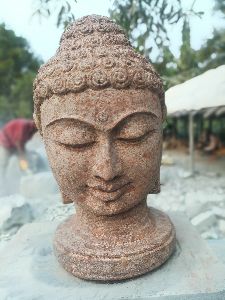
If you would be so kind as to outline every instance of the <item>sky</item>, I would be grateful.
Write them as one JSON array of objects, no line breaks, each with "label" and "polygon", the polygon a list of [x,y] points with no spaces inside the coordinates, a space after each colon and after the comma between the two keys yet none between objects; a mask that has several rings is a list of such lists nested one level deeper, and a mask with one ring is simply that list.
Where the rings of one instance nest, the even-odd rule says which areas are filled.
[{"label": "sky", "polygon": [[[41,23],[38,17],[32,16],[33,12],[35,11],[37,0],[0,0],[0,23],[4,22],[8,29],[14,30],[17,35],[27,39],[33,52],[45,61],[55,54],[55,52],[58,47],[60,37],[64,29],[55,27],[56,18],[41,19]],[[217,14],[212,15],[212,9],[214,4],[214,0],[196,0],[194,8],[198,11],[200,10],[205,12],[204,16],[200,19],[196,17],[192,18],[191,25],[191,44],[194,49],[199,49],[202,44],[209,38],[212,37],[213,28],[225,28],[225,20]],[[77,0],[73,7],[75,17],[78,18],[90,14],[98,14],[108,16],[108,9],[111,7],[113,0]],[[178,57],[181,41],[181,36],[179,33],[181,28],[181,24],[177,24],[170,32],[171,46],[172,52]],[[193,0],[183,0],[182,3],[187,8],[191,6]]]}]

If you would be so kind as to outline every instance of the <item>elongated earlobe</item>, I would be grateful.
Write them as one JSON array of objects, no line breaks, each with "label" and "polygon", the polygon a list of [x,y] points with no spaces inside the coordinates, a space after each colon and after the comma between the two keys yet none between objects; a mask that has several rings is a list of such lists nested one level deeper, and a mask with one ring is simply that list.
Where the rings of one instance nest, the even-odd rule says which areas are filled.
[{"label": "elongated earlobe", "polygon": [[162,109],[162,121],[163,123],[166,119],[167,115],[167,108],[165,104]]},{"label": "elongated earlobe", "polygon": [[156,179],[153,186],[150,188],[149,193],[150,194],[156,194],[160,193],[161,189],[160,181],[160,177],[156,178]]},{"label": "elongated earlobe", "polygon": [[33,119],[38,130],[41,136],[42,136],[41,125],[39,120],[36,114],[34,112],[33,117]]},{"label": "elongated earlobe", "polygon": [[66,204],[73,203],[73,202],[70,198],[69,199],[67,195],[66,195],[62,192],[61,192],[63,203]]}]

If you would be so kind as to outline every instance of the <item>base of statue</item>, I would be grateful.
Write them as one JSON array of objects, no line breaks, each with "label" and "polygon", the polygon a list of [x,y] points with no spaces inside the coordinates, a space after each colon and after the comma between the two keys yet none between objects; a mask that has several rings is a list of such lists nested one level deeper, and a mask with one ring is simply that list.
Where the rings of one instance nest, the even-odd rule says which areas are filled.
[{"label": "base of statue", "polygon": [[[113,300],[135,299],[156,300],[213,300],[225,300],[225,267],[223,263],[225,258],[224,245],[224,240],[215,240],[214,254],[206,241],[202,239],[200,235],[184,215],[177,213],[170,213],[170,217],[176,229],[176,249],[173,255],[157,270],[135,278],[131,280],[127,280],[108,283],[82,280],[65,271],[57,261],[53,253],[52,244],[52,239],[59,221],[50,221],[38,223],[29,223],[23,226],[20,230],[0,251],[0,299],[5,299],[16,300],[20,299],[27,300],[36,299],[47,300],[51,299],[58,300],[66,299],[67,300]],[[216,258],[217,253],[221,259]],[[219,248],[216,246],[219,241]]]},{"label": "base of statue", "polygon": [[74,215],[58,226],[54,241],[54,251],[57,258],[60,263],[67,271],[80,278],[90,280],[98,280],[109,281],[126,279],[138,276],[148,272],[160,266],[170,257],[174,250],[176,241],[174,227],[168,216],[161,211],[151,208],[146,208],[145,215],[141,214],[141,219],[142,225],[135,226],[134,219],[130,224],[126,224],[124,229],[119,228],[117,232],[113,232],[104,231],[97,235],[92,234],[85,226],[85,224],[81,225]]}]

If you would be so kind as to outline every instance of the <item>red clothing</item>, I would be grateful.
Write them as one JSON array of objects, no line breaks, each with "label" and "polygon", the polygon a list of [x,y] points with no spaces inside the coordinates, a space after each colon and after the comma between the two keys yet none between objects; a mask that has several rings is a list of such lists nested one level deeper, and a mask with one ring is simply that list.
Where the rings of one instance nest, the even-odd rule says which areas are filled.
[{"label": "red clothing", "polygon": [[7,123],[0,131],[0,145],[10,150],[17,149],[17,145],[23,149],[25,144],[32,136],[36,130],[34,122],[32,120],[22,119],[16,119]]}]

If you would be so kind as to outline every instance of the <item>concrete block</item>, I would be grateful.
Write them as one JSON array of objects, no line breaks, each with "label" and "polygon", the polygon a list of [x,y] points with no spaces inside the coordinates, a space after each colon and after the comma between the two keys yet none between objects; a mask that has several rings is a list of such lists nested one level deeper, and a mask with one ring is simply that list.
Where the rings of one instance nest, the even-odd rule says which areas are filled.
[{"label": "concrete block", "polygon": [[214,207],[213,206],[212,211],[218,218],[222,218],[225,219],[225,209],[223,208],[218,207]]},{"label": "concrete block", "polygon": [[9,159],[8,165],[7,165],[5,173],[5,194],[7,195],[11,195],[15,194],[19,192],[20,181],[23,175],[24,175],[20,168],[19,163],[19,161],[17,155],[12,155]]},{"label": "concrete block", "polygon": [[203,231],[210,227],[215,223],[216,223],[216,217],[214,213],[210,211],[206,211],[206,212],[201,213],[195,217],[191,219],[191,223],[196,227],[198,228],[198,230],[202,232]]},{"label": "concrete block", "polygon": [[74,277],[63,269],[57,262],[52,249],[52,239],[58,222],[34,223],[25,225],[9,243],[0,252],[0,299],[5,300],[29,300],[33,299],[38,300],[47,300],[51,299],[58,300],[91,300],[113,300],[117,299],[124,300],[145,300],[149,299],[182,300],[192,299],[199,300],[220,300],[225,299],[225,267],[217,258],[209,247],[206,241],[202,239],[195,229],[183,215],[171,214],[170,216],[177,230],[177,246],[176,251],[172,257],[163,265],[159,269],[137,278],[129,280],[113,283],[94,282],[81,280]]},{"label": "concrete block", "polygon": [[18,229],[18,228],[29,222],[33,221],[33,215],[32,210],[30,204],[26,202],[25,198],[20,195],[14,194],[16,195],[12,195],[0,198],[1,207],[0,214],[0,232],[15,231],[15,233]]},{"label": "concrete block", "polygon": [[20,192],[24,197],[29,198],[37,198],[46,197],[46,195],[50,195],[59,193],[59,190],[56,182],[51,172],[40,172],[40,173],[28,175],[23,177],[21,180],[20,185]]},{"label": "concrete block", "polygon": [[[219,230],[223,232],[224,234],[225,232],[225,220],[219,220],[218,223]],[[224,251],[225,253],[225,248]]]},{"label": "concrete block", "polygon": [[225,266],[225,239],[218,239],[216,240],[209,240],[207,241],[210,247],[219,259],[219,260],[223,262]]}]

